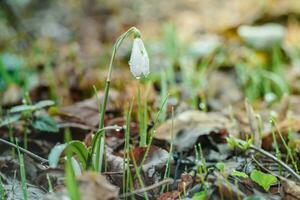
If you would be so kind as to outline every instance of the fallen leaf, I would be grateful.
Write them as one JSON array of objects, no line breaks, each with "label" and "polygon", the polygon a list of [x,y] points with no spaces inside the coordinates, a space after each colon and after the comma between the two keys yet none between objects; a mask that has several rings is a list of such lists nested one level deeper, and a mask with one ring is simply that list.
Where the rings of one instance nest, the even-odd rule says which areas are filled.
[{"label": "fallen leaf", "polygon": [[191,175],[187,173],[183,173],[182,175],[181,173],[181,180],[178,184],[178,191],[181,192],[187,191],[189,187],[193,184],[194,180],[194,179]]},{"label": "fallen leaf", "polygon": [[164,193],[157,198],[157,200],[174,200],[178,199],[179,195],[180,197],[180,192],[176,191],[171,191],[173,192],[168,192]]},{"label": "fallen leaf", "polygon": [[[192,148],[197,141],[199,137],[204,135],[208,135],[213,132],[221,135],[221,137],[227,135],[229,131],[230,133],[235,132],[232,122],[226,117],[220,113],[207,113],[193,110],[189,110],[182,113],[175,117],[174,122],[173,131],[174,137],[174,141],[173,143],[175,148],[179,151],[183,151]],[[171,143],[172,121],[171,119],[163,124],[157,128],[157,132],[154,138],[161,140],[165,140]]]},{"label": "fallen leaf", "polygon": [[291,180],[289,180],[285,178],[281,177],[280,179],[283,187],[283,190],[285,194],[286,195],[284,199],[287,200],[299,200],[300,198],[300,186],[295,182]]},{"label": "fallen leaf", "polygon": [[277,183],[277,178],[274,176],[270,174],[267,174],[257,170],[253,170],[251,173],[250,177],[253,181],[259,185],[266,191],[268,191],[271,185]]},{"label": "fallen leaf", "polygon": [[82,175],[77,178],[79,186],[81,197],[82,200],[112,200],[117,199],[119,191],[119,189],[115,186],[110,183],[105,177],[100,174],[96,172],[84,172]]},{"label": "fallen leaf", "polygon": [[165,171],[164,170],[166,165],[169,160],[170,156],[169,157],[169,152],[161,148],[152,145],[150,148],[146,158],[144,162],[142,163],[144,157],[146,152],[147,152],[147,148],[139,147],[137,147],[130,152],[131,158],[135,160],[135,161],[138,166],[142,164],[142,170],[145,175],[145,180],[147,180],[147,185],[153,184],[153,183],[158,181]]}]

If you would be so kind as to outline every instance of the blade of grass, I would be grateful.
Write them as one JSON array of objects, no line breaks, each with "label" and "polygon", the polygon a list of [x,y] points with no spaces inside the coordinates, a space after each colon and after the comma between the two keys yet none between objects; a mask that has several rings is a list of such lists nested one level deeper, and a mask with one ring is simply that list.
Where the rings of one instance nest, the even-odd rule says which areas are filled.
[{"label": "blade of grass", "polygon": [[[136,177],[137,175],[138,181],[139,183],[141,188],[145,188],[145,184],[144,183],[139,169],[142,165],[142,163],[139,167],[137,164],[135,159],[133,155],[132,154],[132,159],[134,167],[136,172]],[[144,197],[146,200],[150,200],[149,199],[147,192],[145,192],[147,191],[143,192]]]},{"label": "blade of grass", "polygon": [[159,117],[162,110],[162,107],[165,106],[166,103],[169,95],[167,95],[164,100],[163,103],[160,108],[155,118],[154,123],[150,136],[149,141],[147,145],[147,148],[140,165],[137,169],[137,173],[139,174],[142,166],[146,159],[150,149],[152,142],[153,139],[155,135],[158,122]]},{"label": "blade of grass", "polygon": [[74,200],[80,200],[80,193],[78,187],[77,181],[76,180],[74,171],[72,165],[72,163],[70,155],[67,155],[67,158],[65,164],[65,183],[67,187],[68,193],[71,199]]},{"label": "blade of grass", "polygon": [[48,184],[50,194],[51,193],[53,192],[53,186],[50,178],[48,173],[47,172],[46,176]]},{"label": "blade of grass", "polygon": [[123,168],[125,173],[123,176],[123,193],[126,193],[129,187],[130,181],[132,178],[130,170],[130,158],[129,154],[130,150],[130,128],[131,114],[133,105],[133,101],[132,99],[129,110],[125,112],[126,114],[126,124],[125,135],[124,156]]},{"label": "blade of grass", "polygon": [[[277,140],[275,134],[275,127],[276,127],[275,123],[275,119],[272,118],[270,121],[271,125],[271,130],[273,141],[274,146],[275,150],[275,154],[277,159],[280,160],[281,160],[282,155],[281,154],[278,143],[277,144]],[[279,164],[279,174],[282,175],[282,168]]]},{"label": "blade of grass", "polygon": [[15,139],[17,147],[18,158],[19,160],[20,166],[20,170],[21,182],[23,195],[23,199],[26,200],[28,199],[27,187],[26,176],[24,161],[24,159],[23,154],[20,153],[20,149],[19,148],[17,139]]},{"label": "blade of grass", "polygon": [[142,105],[142,100],[141,96],[140,87],[138,87],[138,113],[139,127],[140,139],[139,146],[142,147],[146,147],[147,145],[147,110],[147,103],[146,96],[144,100],[144,105]]},{"label": "blade of grass", "polygon": [[[161,86],[160,97],[160,106],[162,105],[165,97],[167,96],[168,86],[167,80],[166,73],[165,71],[162,71],[161,75],[160,88]],[[164,106],[159,120],[160,122],[164,122],[166,118],[167,108],[165,107]]]},{"label": "blade of grass", "polygon": [[[174,129],[174,107],[172,107],[172,115],[171,113],[172,117],[171,130],[171,142],[170,146],[168,162],[167,163],[166,168],[163,179],[169,178],[170,176],[171,167],[171,163],[173,152],[174,135],[173,133]],[[165,187],[168,191],[168,185],[163,185],[161,188],[160,193],[163,193],[165,189]]]}]

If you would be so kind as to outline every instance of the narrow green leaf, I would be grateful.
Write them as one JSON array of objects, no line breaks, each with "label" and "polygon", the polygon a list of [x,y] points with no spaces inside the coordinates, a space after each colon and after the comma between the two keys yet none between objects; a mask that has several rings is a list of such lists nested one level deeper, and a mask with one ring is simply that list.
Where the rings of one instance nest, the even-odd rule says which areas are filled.
[{"label": "narrow green leaf", "polygon": [[80,200],[80,194],[78,189],[78,185],[76,180],[74,171],[72,165],[72,160],[70,156],[67,156],[67,159],[65,163],[65,177],[66,175],[65,181],[68,191],[69,195],[72,200]]},{"label": "narrow green leaf", "polygon": [[75,176],[78,176],[82,174],[81,166],[80,165],[77,160],[73,157],[71,157],[73,171],[74,171]]},{"label": "narrow green leaf", "polygon": [[231,174],[233,176],[245,178],[248,178],[248,175],[246,173],[234,170],[233,171]]},{"label": "narrow green leaf", "polygon": [[34,104],[35,111],[36,110],[38,110],[46,107],[55,105],[55,102],[51,100],[44,100],[42,101],[37,102],[39,103]]},{"label": "narrow green leaf", "polygon": [[32,105],[19,105],[17,106],[16,106],[12,108],[11,108],[9,112],[12,113],[17,113],[27,111],[32,111],[36,108]]},{"label": "narrow green leaf", "polygon": [[60,144],[58,145],[57,145],[52,148],[48,157],[49,166],[53,168],[57,167],[59,160],[61,156],[61,155],[65,149],[67,145],[68,144]]},{"label": "narrow green leaf", "polygon": [[48,157],[50,167],[57,167],[59,160],[63,152],[67,150],[68,151],[69,151],[71,155],[76,155],[82,166],[85,170],[86,167],[88,155],[88,150],[84,143],[83,143],[80,141],[75,141],[75,140],[64,144],[60,144],[53,147]]},{"label": "narrow green leaf", "polygon": [[88,150],[84,143],[80,141],[70,141],[67,146],[68,151],[69,151],[73,154],[75,154],[80,162],[80,163],[85,170],[87,162],[88,156]]},{"label": "narrow green leaf", "polygon": [[27,187],[26,176],[24,160],[23,154],[20,153],[20,150],[17,142],[16,141],[18,155],[20,170],[21,181],[23,196],[24,200],[27,200],[28,198]]}]

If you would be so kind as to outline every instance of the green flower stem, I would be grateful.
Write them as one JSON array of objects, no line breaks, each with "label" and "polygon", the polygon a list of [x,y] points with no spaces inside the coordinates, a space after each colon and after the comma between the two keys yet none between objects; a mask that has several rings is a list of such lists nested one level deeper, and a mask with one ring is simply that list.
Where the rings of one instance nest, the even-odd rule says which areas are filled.
[{"label": "green flower stem", "polygon": [[[105,113],[108,100],[110,84],[111,80],[113,63],[115,59],[116,53],[118,49],[124,40],[132,34],[134,34],[134,37],[140,37],[140,32],[137,28],[133,27],[129,29],[119,37],[114,45],[112,54],[109,66],[108,75],[106,81],[104,92],[104,97],[103,102],[101,106],[99,128],[95,135],[93,139],[91,153],[92,159],[94,160],[95,170],[97,171],[101,171],[102,166],[102,162],[104,155],[103,149],[105,140],[105,131],[103,130]],[[102,148],[102,153],[101,151]]]}]

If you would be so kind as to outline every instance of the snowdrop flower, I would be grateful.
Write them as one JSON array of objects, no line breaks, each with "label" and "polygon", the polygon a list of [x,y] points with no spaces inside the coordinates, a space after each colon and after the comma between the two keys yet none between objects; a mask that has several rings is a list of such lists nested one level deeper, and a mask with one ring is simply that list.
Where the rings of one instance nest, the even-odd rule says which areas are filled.
[{"label": "snowdrop flower", "polygon": [[142,75],[146,76],[150,73],[149,68],[149,60],[147,52],[145,48],[142,39],[139,37],[135,37],[137,38],[134,38],[132,50],[131,55],[129,62],[131,72],[138,80]]}]

